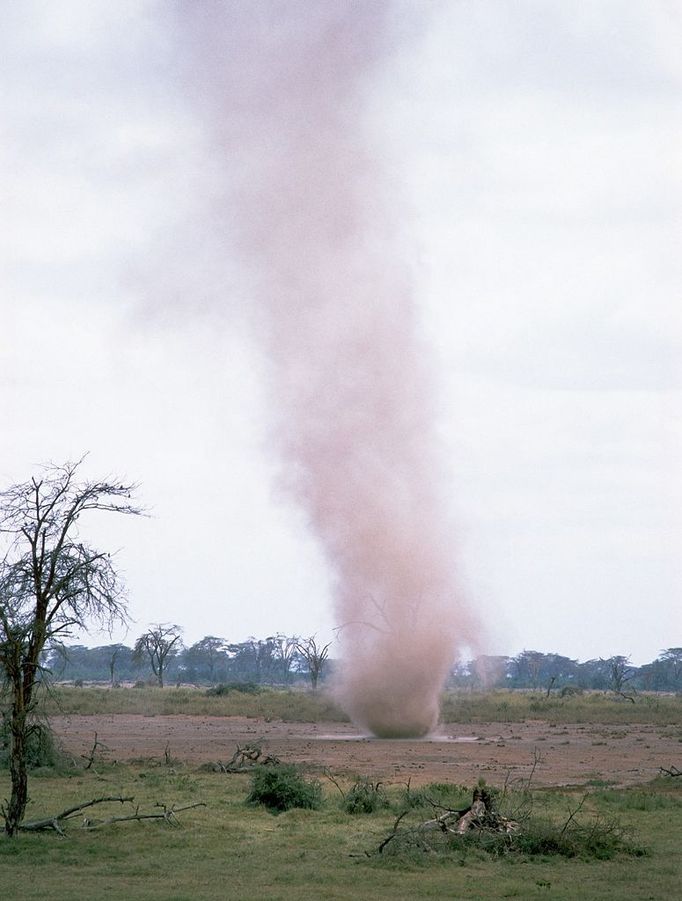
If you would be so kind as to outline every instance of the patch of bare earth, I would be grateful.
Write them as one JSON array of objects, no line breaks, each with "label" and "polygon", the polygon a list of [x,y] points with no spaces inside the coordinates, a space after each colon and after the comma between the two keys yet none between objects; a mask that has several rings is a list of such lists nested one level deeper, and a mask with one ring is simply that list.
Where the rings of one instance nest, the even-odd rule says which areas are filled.
[{"label": "patch of bare earth", "polygon": [[108,749],[107,760],[129,761],[138,758],[163,758],[166,748],[174,759],[194,765],[230,759],[237,745],[259,742],[264,752],[291,763],[303,763],[319,770],[326,768],[337,774],[360,774],[380,780],[418,784],[447,781],[470,785],[482,777],[491,785],[502,784],[506,778],[526,780],[536,761],[532,783],[537,786],[581,784],[591,780],[603,780],[620,786],[646,781],[658,774],[659,769],[679,760],[680,748],[677,731],[669,727],[648,725],[615,726],[590,724],[568,725],[539,721],[505,724],[494,723],[463,726],[448,724],[441,728],[438,735],[426,740],[377,740],[361,736],[352,725],[333,723],[287,723],[242,717],[109,715],[95,716],[55,716],[50,721],[65,750],[76,758],[92,747],[94,732]]}]

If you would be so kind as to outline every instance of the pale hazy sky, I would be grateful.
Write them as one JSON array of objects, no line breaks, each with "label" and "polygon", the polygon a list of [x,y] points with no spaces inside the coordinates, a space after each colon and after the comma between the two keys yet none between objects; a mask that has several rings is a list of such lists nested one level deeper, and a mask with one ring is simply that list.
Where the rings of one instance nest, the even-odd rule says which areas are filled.
[{"label": "pale hazy sky", "polygon": [[[438,382],[439,427],[452,475],[444,487],[457,526],[452,545],[471,602],[491,624],[485,650],[513,654],[525,647],[584,659],[623,652],[640,664],[682,641],[682,425],[682,6],[674,0],[469,0],[434,2],[395,2],[392,40],[367,86],[366,107],[359,122],[401,209],[400,250],[412,267],[415,291]],[[88,451],[87,471],[99,475],[115,472],[138,482],[151,519],[94,522],[87,534],[119,553],[130,591],[131,641],[150,621],[177,621],[189,642],[212,633],[234,640],[274,633],[330,634],[333,624],[328,568],[302,514],[276,488],[279,463],[268,447],[268,395],[263,362],[247,325],[249,302],[231,235],[238,227],[214,196],[208,122],[185,85],[178,29],[167,2],[0,2],[1,99],[0,483],[25,479],[40,462],[73,459]],[[258,9],[257,1],[224,5]]]}]

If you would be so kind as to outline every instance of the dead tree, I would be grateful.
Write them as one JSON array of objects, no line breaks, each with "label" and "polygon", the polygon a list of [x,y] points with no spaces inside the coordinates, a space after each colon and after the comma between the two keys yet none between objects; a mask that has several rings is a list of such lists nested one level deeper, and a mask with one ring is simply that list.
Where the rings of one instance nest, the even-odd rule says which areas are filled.
[{"label": "dead tree", "polygon": [[125,621],[126,615],[123,587],[113,566],[110,555],[90,547],[80,534],[81,523],[96,511],[138,515],[143,511],[130,501],[136,485],[121,483],[118,479],[78,480],[80,462],[45,466],[41,475],[0,491],[0,678],[7,684],[11,704],[9,714],[11,796],[0,809],[8,836],[15,835],[24,817],[28,796],[27,760],[29,739],[34,728],[35,689],[43,674],[40,661],[46,643],[61,640],[75,630],[85,629],[92,621],[106,626],[117,620]]},{"label": "dead tree", "polygon": [[159,687],[163,688],[164,682],[164,674],[168,663],[176,653],[181,644],[181,629],[178,625],[158,623],[153,625],[136,640],[133,653],[133,659],[138,662],[148,659],[153,673],[156,677]]},{"label": "dead tree", "polygon": [[296,648],[299,654],[303,657],[306,662],[311,683],[311,687],[315,692],[320,677],[327,659],[331,642],[322,646],[317,644],[316,635],[309,638],[297,641]]}]

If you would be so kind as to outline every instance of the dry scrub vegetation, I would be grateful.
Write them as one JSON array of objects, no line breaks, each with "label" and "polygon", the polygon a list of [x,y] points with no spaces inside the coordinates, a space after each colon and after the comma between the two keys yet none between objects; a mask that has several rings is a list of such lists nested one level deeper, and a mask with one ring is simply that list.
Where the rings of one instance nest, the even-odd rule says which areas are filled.
[{"label": "dry scrub vegetation", "polygon": [[[220,692],[187,686],[162,689],[148,686],[133,688],[74,687],[59,685],[45,694],[43,704],[46,715],[63,714],[83,715],[107,714],[242,716],[281,720],[285,722],[348,722],[348,717],[328,695],[301,690],[243,686]],[[634,705],[610,692],[588,692],[564,697],[524,691],[461,692],[449,691],[442,698],[441,719],[443,723],[471,724],[489,722],[507,723],[546,719],[556,723],[600,723],[613,725],[635,723],[666,725],[682,722],[682,695],[640,694]]]}]

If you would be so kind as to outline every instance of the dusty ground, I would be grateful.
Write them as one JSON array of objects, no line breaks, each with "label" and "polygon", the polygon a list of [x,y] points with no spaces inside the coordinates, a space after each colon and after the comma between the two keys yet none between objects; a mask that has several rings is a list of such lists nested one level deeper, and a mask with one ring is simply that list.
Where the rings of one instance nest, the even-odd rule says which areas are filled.
[{"label": "dusty ground", "polygon": [[363,738],[352,725],[332,723],[317,724],[270,722],[242,717],[107,715],[99,716],[57,716],[50,720],[65,749],[76,757],[92,748],[94,732],[109,750],[102,755],[103,759],[124,761],[140,758],[163,760],[166,746],[174,759],[193,764],[229,760],[237,746],[260,741],[264,751],[287,762],[301,762],[339,774],[362,774],[371,778],[397,782],[410,779],[414,785],[442,780],[471,785],[481,777],[493,785],[502,784],[508,775],[512,779],[527,779],[533,764],[535,748],[540,755],[533,777],[534,786],[578,784],[601,779],[616,784],[629,784],[647,781],[657,775],[660,768],[680,763],[679,727],[645,725],[619,726],[549,724],[545,721],[467,726],[447,725],[438,736],[428,740],[379,740]]}]

